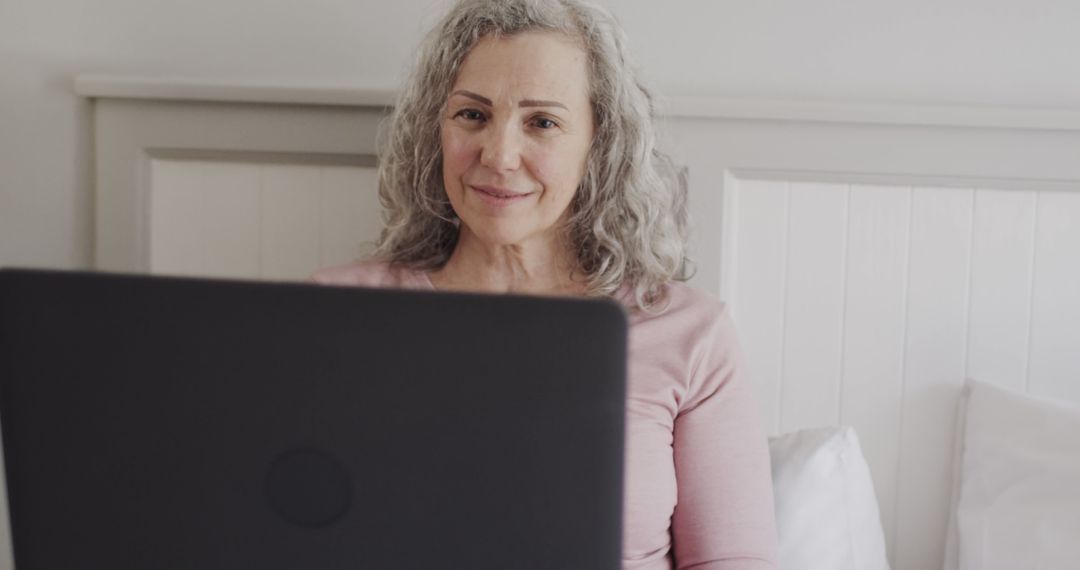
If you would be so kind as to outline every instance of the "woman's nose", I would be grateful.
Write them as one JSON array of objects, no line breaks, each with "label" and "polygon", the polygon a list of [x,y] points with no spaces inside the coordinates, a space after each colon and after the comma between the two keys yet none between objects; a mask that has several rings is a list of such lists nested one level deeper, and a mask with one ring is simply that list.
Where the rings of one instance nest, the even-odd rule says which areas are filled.
[{"label": "woman's nose", "polygon": [[515,170],[520,166],[522,147],[521,133],[511,123],[502,125],[494,124],[487,130],[481,153],[481,164],[493,170],[500,171]]}]

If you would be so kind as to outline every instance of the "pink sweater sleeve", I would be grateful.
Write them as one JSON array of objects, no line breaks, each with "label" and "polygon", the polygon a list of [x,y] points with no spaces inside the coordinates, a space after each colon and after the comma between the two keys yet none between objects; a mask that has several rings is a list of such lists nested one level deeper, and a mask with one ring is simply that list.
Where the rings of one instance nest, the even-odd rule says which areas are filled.
[{"label": "pink sweater sleeve", "polygon": [[731,319],[725,306],[708,332],[700,360],[693,364],[687,398],[676,417],[673,431],[674,457],[677,486],[677,503],[672,520],[672,541],[677,568],[704,570],[775,570],[777,546],[770,464],[767,440],[760,424],[757,405],[745,372],[745,366]]}]

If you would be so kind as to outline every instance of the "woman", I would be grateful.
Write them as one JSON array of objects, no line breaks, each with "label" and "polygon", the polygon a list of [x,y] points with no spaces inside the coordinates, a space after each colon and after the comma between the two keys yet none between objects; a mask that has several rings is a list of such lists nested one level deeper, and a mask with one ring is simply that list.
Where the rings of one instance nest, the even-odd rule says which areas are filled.
[{"label": "woman", "polygon": [[380,164],[379,190],[387,221],[374,259],[319,271],[312,280],[326,284],[549,295],[611,296],[622,301],[630,314],[624,568],[775,569],[776,541],[768,451],[727,310],[721,303],[684,285],[686,228],[685,187],[665,157],[654,150],[650,97],[638,84],[627,61],[622,33],[608,12],[576,0],[462,0],[425,39],[414,72],[395,109]]}]

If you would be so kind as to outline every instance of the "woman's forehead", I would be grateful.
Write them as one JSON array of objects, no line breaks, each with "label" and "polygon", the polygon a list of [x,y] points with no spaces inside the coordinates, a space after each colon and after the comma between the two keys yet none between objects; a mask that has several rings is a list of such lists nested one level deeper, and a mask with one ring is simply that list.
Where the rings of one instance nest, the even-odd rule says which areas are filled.
[{"label": "woman's forehead", "polygon": [[495,102],[515,102],[521,100],[560,100],[568,106],[587,102],[589,80],[586,54],[577,42],[560,33],[550,32],[529,32],[510,36],[482,38],[472,49],[464,59],[450,94],[463,90],[483,96]]}]

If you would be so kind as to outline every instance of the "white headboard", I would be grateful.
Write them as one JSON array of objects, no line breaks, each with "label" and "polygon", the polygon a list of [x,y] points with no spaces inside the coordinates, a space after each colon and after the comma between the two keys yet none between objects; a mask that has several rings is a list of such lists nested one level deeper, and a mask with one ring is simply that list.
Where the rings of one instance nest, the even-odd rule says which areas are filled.
[{"label": "white headboard", "polygon": [[874,478],[893,570],[933,570],[942,566],[952,475],[952,451],[956,405],[964,379],[970,377],[1034,394],[1080,402],[1080,198],[1080,128],[1068,115],[1050,125],[1025,120],[1012,110],[988,111],[854,107],[847,113],[835,106],[774,107],[758,109],[755,116],[730,118],[741,109],[717,103],[715,116],[672,118],[668,140],[690,172],[701,286],[712,288],[731,304],[769,431],[775,433],[830,424],[854,425]]},{"label": "white headboard", "polygon": [[[774,433],[835,423],[855,425],[874,476],[893,570],[939,569],[943,560],[956,399],[966,376],[1033,393],[1080,402],[1080,241],[1080,111],[892,106],[795,102],[680,99],[664,102],[663,145],[690,173],[696,283],[731,303],[768,428]],[[363,164],[374,148],[375,127],[391,95],[378,91],[160,82],[83,77],[76,90],[97,100],[98,263],[104,269],[146,270],[153,224],[146,201],[153,192],[153,160],[219,153],[218,162],[242,155],[247,163]],[[367,213],[358,222],[357,236],[377,234],[377,217]],[[250,183],[247,196],[254,208],[268,191]],[[314,221],[295,231],[326,232]],[[266,256],[253,246],[248,254]]]}]

